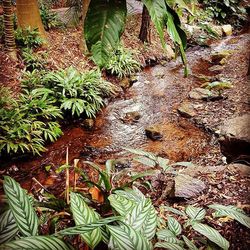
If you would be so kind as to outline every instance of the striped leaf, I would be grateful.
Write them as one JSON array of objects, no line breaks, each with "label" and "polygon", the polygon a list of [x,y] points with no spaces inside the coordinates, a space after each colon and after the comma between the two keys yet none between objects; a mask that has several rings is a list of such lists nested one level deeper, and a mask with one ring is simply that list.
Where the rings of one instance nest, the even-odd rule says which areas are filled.
[{"label": "striped leaf", "polygon": [[123,196],[115,194],[111,194],[108,198],[112,207],[121,215],[124,216],[126,216],[129,212],[135,205],[135,202],[131,200],[126,198]]},{"label": "striped leaf", "polygon": [[150,199],[144,199],[135,205],[130,212],[126,215],[125,220],[125,222],[137,231],[139,231],[146,237],[150,240],[154,237],[156,231],[157,223],[157,218],[155,209],[153,205],[152,204]]},{"label": "striped leaf", "polygon": [[193,242],[188,239],[188,238],[183,235],[182,237],[185,243],[188,247],[188,249],[193,250],[198,250],[198,249]]},{"label": "striped leaf", "polygon": [[11,177],[5,176],[4,179],[4,190],[7,197],[8,203],[19,230],[23,236],[32,236],[37,235],[38,231],[38,218],[35,211],[32,206],[31,202],[25,190],[21,188],[19,184],[13,179]]},{"label": "striped leaf", "polygon": [[170,237],[175,237],[175,234],[171,231],[167,229],[161,229],[163,230],[159,230],[157,233],[157,238],[160,240],[165,240],[165,238]]},{"label": "striped leaf", "polygon": [[163,208],[165,210],[173,213],[181,216],[186,216],[185,212],[179,210],[168,206],[161,206],[161,208]]},{"label": "striped leaf", "polygon": [[174,236],[175,237],[166,237],[164,241],[165,242],[173,244],[177,244],[181,246],[183,245],[183,241],[179,240],[178,238]]},{"label": "striped leaf", "polygon": [[229,243],[218,231],[211,227],[207,225],[200,223],[194,223],[192,226],[194,230],[195,230],[201,234],[205,236],[211,241],[213,242],[223,249],[228,249],[229,247]]},{"label": "striped leaf", "polygon": [[125,190],[116,190],[115,193],[128,199],[137,203],[145,199],[146,199],[144,195],[138,188],[134,187],[132,188],[134,189],[128,188],[123,189]]},{"label": "striped leaf", "polygon": [[154,247],[157,248],[163,248],[171,250],[183,250],[185,249],[181,246],[177,244],[165,242],[157,242]]},{"label": "striped leaf", "polygon": [[18,232],[18,228],[12,213],[11,214],[11,210],[8,210],[6,211],[0,215],[0,244],[2,244],[9,241],[16,236],[17,232]]},{"label": "striped leaf", "polygon": [[109,231],[111,236],[109,244],[109,249],[130,250],[136,250],[140,249],[147,250],[151,250],[152,248],[151,244],[150,243],[143,235],[136,231],[131,227],[127,225],[124,224],[120,226],[106,226]]},{"label": "striped leaf", "polygon": [[[71,212],[72,210],[74,220],[76,225],[86,225],[88,224],[97,222],[100,217],[98,213],[96,213],[93,209],[88,206],[81,195],[76,193],[71,193]],[[84,240],[89,247],[93,249],[101,240],[102,238],[101,229],[97,228],[93,230],[94,231],[83,233],[81,235],[82,239]]]},{"label": "striped leaf", "polygon": [[122,217],[118,216],[112,216],[114,217],[110,217],[103,219],[101,219],[96,222],[88,224],[80,225],[72,227],[67,228],[56,232],[55,235],[57,236],[59,235],[64,236],[71,235],[84,234],[90,232],[91,232],[96,229],[99,228],[101,229],[101,227],[110,223],[117,221],[121,221],[122,219]]},{"label": "striped leaf", "polygon": [[250,217],[249,217],[246,215],[245,215],[244,211],[234,206],[227,206],[216,204],[212,204],[214,205],[210,205],[209,207],[216,210],[217,211],[216,216],[219,217],[228,216],[236,220],[243,225],[249,228],[250,228]]},{"label": "striped leaf", "polygon": [[32,237],[27,237],[23,238],[4,244],[0,246],[0,250],[15,250],[20,249],[25,250],[25,249],[29,250],[33,249],[38,250],[68,250],[73,249],[68,246],[61,240],[55,237],[49,236],[30,236]]},{"label": "striped leaf", "polygon": [[171,231],[176,235],[179,235],[181,233],[182,229],[180,223],[173,217],[169,216],[168,219],[168,227],[170,230]]},{"label": "striped leaf", "polygon": [[189,205],[186,209],[186,214],[193,220],[197,221],[201,221],[203,218],[204,220],[204,218],[206,214],[206,210],[202,208],[196,207]]},{"label": "striped leaf", "polygon": [[108,0],[110,1],[102,0],[91,0],[85,21],[85,25],[84,29],[86,42],[89,49],[92,52],[95,63],[102,68],[102,67],[106,65],[109,59],[110,52],[116,49],[120,39],[120,37],[124,29],[127,9],[126,8],[126,1],[116,0]]}]

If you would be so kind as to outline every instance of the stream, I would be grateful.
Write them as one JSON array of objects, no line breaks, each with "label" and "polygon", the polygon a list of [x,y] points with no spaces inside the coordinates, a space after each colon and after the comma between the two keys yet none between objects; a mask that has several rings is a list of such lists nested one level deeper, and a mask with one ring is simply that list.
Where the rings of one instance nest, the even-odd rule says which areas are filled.
[{"label": "stream", "polygon": [[[177,109],[182,101],[188,99],[188,94],[191,89],[200,86],[200,80],[197,75],[212,76],[216,74],[207,69],[214,65],[209,61],[210,51],[235,49],[238,46],[243,46],[249,39],[249,35],[241,35],[237,37],[230,37],[215,43],[208,48],[196,46],[188,49],[187,54],[190,70],[190,76],[184,79],[182,63],[179,59],[168,62],[163,66],[159,65],[144,69],[137,77],[137,81],[119,97],[114,98],[97,116],[93,130],[88,130],[83,127],[80,121],[64,129],[64,135],[60,138],[55,143],[48,145],[48,151],[37,157],[18,159],[10,159],[3,174],[8,174],[15,177],[22,185],[30,191],[35,184],[32,180],[33,176],[43,185],[51,190],[63,190],[64,177],[55,173],[55,169],[65,163],[66,148],[69,147],[69,158],[70,164],[75,159],[87,160],[102,164],[108,159],[115,157],[123,157],[125,153],[122,147],[138,148],[155,153],[172,161],[190,161],[195,162],[201,158],[207,157],[210,152],[217,152],[220,158],[219,144],[215,141],[213,136],[200,126],[196,126],[192,119],[183,118],[178,114]],[[159,131],[162,136],[161,140],[152,140],[145,135],[145,128],[152,126]],[[136,121],[130,120],[128,115],[132,112],[138,114]],[[51,166],[52,171],[46,172],[45,166]]]}]

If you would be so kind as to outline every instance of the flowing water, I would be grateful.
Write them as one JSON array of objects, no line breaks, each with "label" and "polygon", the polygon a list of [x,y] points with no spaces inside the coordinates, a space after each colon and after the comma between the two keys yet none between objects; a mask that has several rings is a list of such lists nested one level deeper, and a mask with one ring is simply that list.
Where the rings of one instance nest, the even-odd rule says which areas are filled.
[{"label": "flowing water", "polygon": [[[192,88],[200,86],[200,80],[196,76],[200,74],[209,75],[214,75],[207,70],[212,65],[208,60],[212,48],[194,47],[188,50],[187,54],[191,73],[189,77],[184,78],[183,73],[183,68],[180,60],[173,61],[169,62],[164,66],[159,65],[151,68],[147,68],[138,75],[138,81],[124,93],[122,97],[117,97],[108,104],[98,115],[94,128],[90,131],[83,128],[80,122],[72,125],[64,129],[64,135],[56,142],[48,146],[48,151],[41,156],[27,159],[11,159],[8,163],[8,168],[3,172],[14,176],[25,187],[29,189],[34,185],[31,177],[34,177],[47,188],[56,189],[62,188],[63,176],[57,174],[53,171],[49,173],[45,171],[45,166],[51,165],[53,170],[65,162],[65,156],[66,148],[69,147],[69,159],[71,163],[76,158],[94,161],[102,164],[108,159],[115,157],[119,157],[124,155],[123,147],[139,148],[156,153],[173,161],[192,161],[209,153],[210,151],[217,150],[218,146],[213,144],[211,135],[202,129],[195,126],[192,122],[187,119],[180,117],[177,111],[178,107],[183,100],[187,99],[188,93]],[[152,125],[159,130],[162,135],[162,139],[154,141],[148,138],[145,134],[145,128]],[[213,45],[212,49],[229,49],[236,44],[230,40],[237,38],[230,38]],[[126,114],[130,112],[138,112],[140,117],[136,122],[132,122],[126,119]],[[244,45],[244,37],[239,37],[236,43],[241,39]]]}]

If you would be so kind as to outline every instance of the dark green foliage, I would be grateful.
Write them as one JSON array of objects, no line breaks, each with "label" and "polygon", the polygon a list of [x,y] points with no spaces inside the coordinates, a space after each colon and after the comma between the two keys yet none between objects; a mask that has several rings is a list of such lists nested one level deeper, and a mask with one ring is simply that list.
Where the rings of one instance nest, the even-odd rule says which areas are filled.
[{"label": "dark green foliage", "polygon": [[94,117],[104,104],[103,97],[107,96],[114,93],[113,85],[106,81],[101,78],[101,72],[93,70],[85,73],[81,73],[72,67],[65,70],[59,70],[55,72],[52,72],[47,75],[47,80],[49,83],[48,87],[53,90],[54,96],[57,100],[62,110],[65,111],[69,110],[73,116],[75,115],[79,116],[84,114],[88,117]]},{"label": "dark green foliage", "polygon": [[[19,98],[15,100],[10,95],[10,93],[2,88],[1,92],[6,94],[0,96],[0,118],[1,116],[0,125],[0,154],[5,153],[10,153],[31,152],[35,154],[45,151],[45,141],[55,141],[62,133],[59,125],[55,120],[56,118],[61,117],[60,109],[55,106],[54,105],[55,100],[49,96],[50,91],[46,89],[40,88],[31,91],[25,90],[21,93]],[[11,104],[8,100],[12,100]]]},{"label": "dark green foliage", "polygon": [[235,26],[240,26],[247,17],[245,8],[240,5],[241,1],[239,0],[201,0],[199,1],[203,4],[208,15],[211,19],[216,20],[220,23],[229,23]]},{"label": "dark green foliage", "polygon": [[44,41],[43,40],[39,35],[39,33],[38,29],[31,29],[30,27],[25,29],[17,28],[17,31],[16,29],[15,34],[16,44],[21,47],[35,48],[40,46],[42,45]]},{"label": "dark green foliage", "polygon": [[55,28],[60,27],[62,26],[62,22],[60,21],[58,16],[57,13],[50,10],[49,7],[44,4],[40,4],[40,14],[45,30],[49,30]]},{"label": "dark green foliage", "polygon": [[45,53],[42,51],[40,51],[36,53],[34,53],[32,49],[28,48],[26,48],[22,50],[22,57],[24,62],[26,66],[26,70],[28,71],[32,71],[36,69],[39,70],[45,69],[46,63],[47,65],[46,57],[46,53]]},{"label": "dark green foliage", "polygon": [[122,78],[128,76],[129,76],[134,73],[140,71],[141,67],[140,63],[133,59],[132,53],[123,47],[121,45],[111,56],[106,67],[106,68],[111,74],[116,75],[120,78]]}]

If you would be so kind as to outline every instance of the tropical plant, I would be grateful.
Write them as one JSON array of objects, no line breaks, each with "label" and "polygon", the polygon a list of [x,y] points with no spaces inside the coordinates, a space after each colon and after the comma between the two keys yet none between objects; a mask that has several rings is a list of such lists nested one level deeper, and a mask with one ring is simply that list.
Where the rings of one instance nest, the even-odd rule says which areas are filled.
[{"label": "tropical plant", "polygon": [[60,109],[54,106],[55,100],[48,95],[51,93],[48,89],[41,88],[30,91],[25,90],[20,95],[19,99],[12,99],[12,105],[9,104],[9,99],[7,102],[5,97],[0,97],[2,105],[0,108],[1,121],[0,119],[0,153],[5,154],[25,152],[31,152],[34,154],[38,154],[46,150],[44,146],[46,141],[55,141],[62,133],[59,124],[54,120],[61,117]]},{"label": "tropical plant", "polygon": [[45,53],[42,51],[41,51],[34,53],[32,49],[28,48],[26,48],[22,50],[22,58],[26,67],[26,71],[32,71],[36,69],[39,70],[44,70],[47,63],[46,58],[46,53]]},{"label": "tropical plant", "polygon": [[44,40],[40,37],[39,32],[37,28],[33,29],[29,27],[24,29],[20,28],[17,28],[16,32],[15,30],[15,39],[18,46],[22,47],[35,48],[40,46],[43,44]]},{"label": "tropical plant", "polygon": [[45,4],[41,3],[39,7],[41,19],[44,26],[45,30],[49,30],[55,28],[60,27],[62,26],[62,22],[60,21],[57,13],[50,10]]},{"label": "tropical plant", "polygon": [[246,9],[240,5],[241,0],[222,0],[224,1],[216,0],[201,0],[203,1],[199,1],[202,3],[207,14],[211,19],[216,20],[220,23],[230,23],[235,26],[241,26],[244,21],[246,21],[247,17]]},{"label": "tropical plant", "polygon": [[101,78],[101,72],[93,70],[85,73],[81,73],[72,67],[69,68],[52,72],[47,75],[48,83],[49,81],[48,87],[53,90],[54,96],[58,101],[62,110],[65,111],[70,111],[72,115],[80,116],[80,115],[84,114],[88,117],[94,117],[104,104],[103,97],[110,95],[114,93],[114,86],[110,83],[106,81]]},{"label": "tropical plant", "polygon": [[[94,62],[102,68],[105,67],[109,59],[110,54],[118,47],[120,41],[120,37],[124,29],[127,11],[126,6],[126,1],[120,1],[114,0],[110,1],[94,0],[90,2],[84,26],[85,37],[88,48],[92,53]],[[142,2],[146,7],[160,37],[163,47],[166,48],[166,43],[164,39],[164,27],[166,27],[169,34],[175,45],[179,48],[182,59],[185,66],[185,75],[187,75],[186,58],[184,50],[186,46],[186,37],[185,33],[181,28],[179,17],[173,9],[171,9],[172,1],[158,0],[143,0]]]},{"label": "tropical plant", "polygon": [[30,90],[30,91],[36,88],[42,88],[45,86],[45,82],[47,73],[45,70],[38,70],[37,68],[31,71],[25,71],[22,76],[21,83],[22,88]]},{"label": "tropical plant", "polygon": [[140,63],[133,59],[132,53],[126,49],[122,46],[119,46],[115,52],[113,52],[109,59],[109,61],[105,67],[107,71],[114,75],[116,75],[120,78],[127,77],[125,76],[130,76],[134,73],[140,71],[141,67]]},{"label": "tropical plant", "polygon": [[[50,219],[56,216],[53,211],[58,211],[52,204],[41,203],[37,203],[35,199],[27,194],[12,177],[5,176],[3,183],[5,194],[7,198],[8,206],[0,217],[0,249],[14,249],[20,247],[23,249],[30,249],[34,244],[41,249],[73,249],[66,238],[61,240],[63,236],[69,236],[80,235],[82,239],[89,247],[93,249],[102,241],[108,245],[109,249],[130,250],[144,249],[149,250],[153,249],[152,242],[156,242],[153,248],[161,248],[182,250],[186,248],[197,250],[196,243],[200,246],[204,245],[205,241],[199,237],[194,240],[189,239],[182,233],[182,228],[190,227],[198,233],[206,237],[208,246],[211,246],[211,242],[223,249],[229,249],[229,242],[215,229],[203,223],[206,215],[206,210],[202,208],[189,205],[184,211],[178,210],[172,207],[162,206],[158,214],[154,207],[150,198],[146,198],[140,190],[134,187],[133,189],[128,188],[113,191],[108,197],[114,216],[103,218],[94,209],[90,207],[87,200],[79,193],[70,192],[70,210],[75,226],[51,232],[55,234],[43,236],[38,233],[39,220],[34,207],[37,205],[44,208],[39,210],[41,217],[49,211],[51,213]],[[226,206],[215,204],[208,207],[216,210],[214,216],[227,216],[236,220],[249,228],[250,226],[250,218],[239,208],[232,206]],[[185,220],[185,224],[181,225],[175,217],[180,216]],[[175,215],[170,217],[169,213]],[[155,241],[156,235],[158,242]],[[47,206],[50,210],[45,209]],[[15,239],[18,234],[19,238]]]}]

